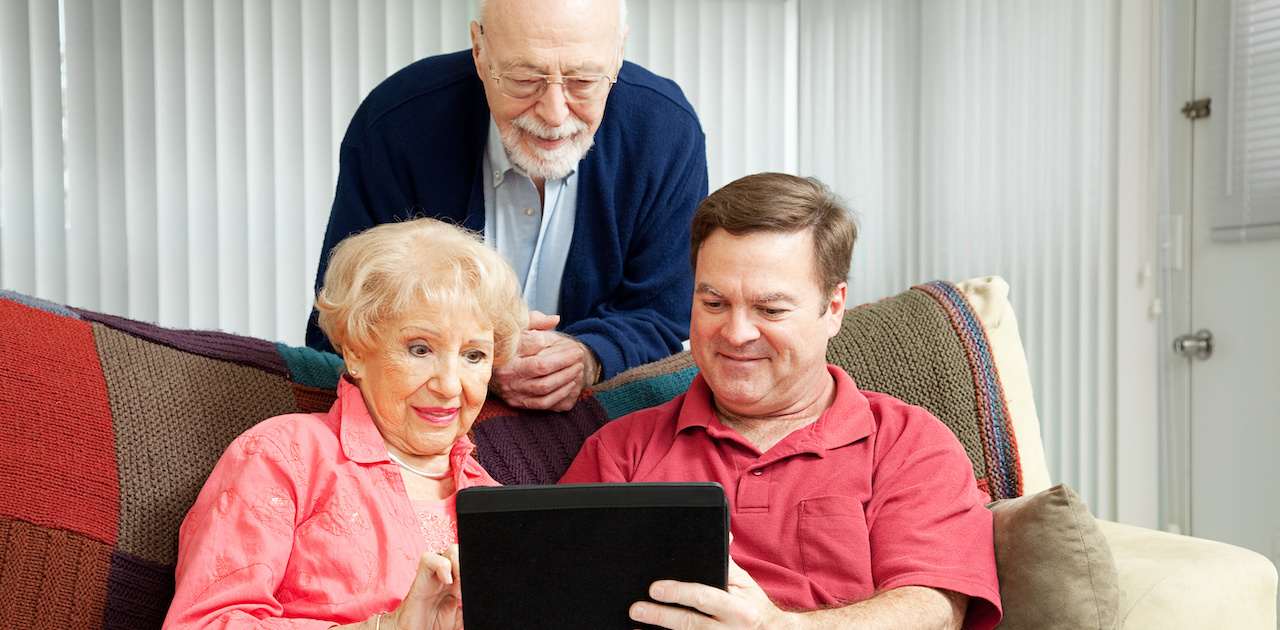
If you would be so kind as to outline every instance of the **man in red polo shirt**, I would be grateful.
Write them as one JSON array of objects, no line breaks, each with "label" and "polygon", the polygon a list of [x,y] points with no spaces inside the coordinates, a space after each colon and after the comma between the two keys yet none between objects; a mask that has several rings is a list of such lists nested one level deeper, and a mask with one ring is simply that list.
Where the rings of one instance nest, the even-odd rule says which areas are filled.
[{"label": "man in red polo shirt", "polygon": [[847,208],[819,181],[767,172],[739,179],[706,198],[693,217],[691,245],[695,292],[691,321],[691,350],[700,372],[688,392],[661,406],[631,414],[606,425],[586,443],[561,483],[676,481],[715,481],[724,486],[730,503],[733,537],[728,592],[699,584],[659,580],[650,587],[653,600],[695,610],[640,601],[631,607],[631,619],[668,628],[992,628],[1001,616],[987,496],[977,488],[969,460],[953,432],[926,411],[883,394],[859,391],[846,372],[825,362],[827,341],[839,331],[845,306],[847,275],[857,228]]}]

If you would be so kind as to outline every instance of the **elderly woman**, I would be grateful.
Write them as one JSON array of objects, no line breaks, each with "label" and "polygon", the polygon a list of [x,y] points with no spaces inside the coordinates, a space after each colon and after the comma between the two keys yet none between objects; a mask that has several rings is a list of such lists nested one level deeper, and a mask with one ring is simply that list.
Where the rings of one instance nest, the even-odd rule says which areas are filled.
[{"label": "elderly woman", "polygon": [[177,588],[164,628],[329,628],[335,626],[381,630],[461,626],[456,564],[442,554],[456,541],[454,498],[457,490],[476,485],[498,485],[475,461],[467,434],[483,404],[492,369],[512,357],[529,315],[509,265],[474,235],[430,218],[381,225],[344,240],[333,252],[317,302],[321,327],[345,360],[347,371],[338,385],[337,400],[327,413],[283,415],[261,422],[235,440],[221,458],[182,525],[176,574]]}]

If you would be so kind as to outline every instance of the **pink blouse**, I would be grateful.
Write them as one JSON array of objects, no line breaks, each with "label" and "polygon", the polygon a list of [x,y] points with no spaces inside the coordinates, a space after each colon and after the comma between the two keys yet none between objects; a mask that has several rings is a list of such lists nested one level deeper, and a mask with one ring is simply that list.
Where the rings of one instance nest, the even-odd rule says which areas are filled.
[{"label": "pink blouse", "polygon": [[[338,399],[327,414],[287,414],[264,421],[239,436],[223,454],[181,526],[176,574],[176,592],[163,628],[323,628],[360,621],[398,606],[413,580],[420,555],[435,549],[448,532],[440,531],[441,522],[422,523],[405,490],[398,466],[393,463],[356,387],[343,379],[338,386]],[[471,455],[474,445],[465,437],[456,442],[450,454],[457,489],[480,485],[498,485]],[[449,521],[453,520],[452,500],[444,504]]]}]

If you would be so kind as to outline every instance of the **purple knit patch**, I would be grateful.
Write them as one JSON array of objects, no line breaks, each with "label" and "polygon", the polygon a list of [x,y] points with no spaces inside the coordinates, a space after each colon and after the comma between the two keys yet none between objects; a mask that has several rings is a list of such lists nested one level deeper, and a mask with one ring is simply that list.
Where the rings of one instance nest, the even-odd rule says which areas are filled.
[{"label": "purple knit patch", "polygon": [[602,406],[593,396],[581,400],[567,413],[529,411],[516,416],[494,416],[476,424],[473,431],[477,447],[475,453],[478,461],[493,478],[504,485],[548,485],[556,483],[564,474],[586,439],[609,420]]},{"label": "purple knit patch", "polygon": [[267,341],[218,331],[168,329],[151,324],[106,314],[72,308],[83,320],[99,323],[134,336],[179,350],[211,358],[233,362],[257,368],[279,376],[289,377],[288,369],[275,344]]},{"label": "purple knit patch", "polygon": [[153,563],[124,552],[117,550],[112,552],[111,563],[102,626],[103,630],[123,630],[160,629],[175,592],[174,567]]}]

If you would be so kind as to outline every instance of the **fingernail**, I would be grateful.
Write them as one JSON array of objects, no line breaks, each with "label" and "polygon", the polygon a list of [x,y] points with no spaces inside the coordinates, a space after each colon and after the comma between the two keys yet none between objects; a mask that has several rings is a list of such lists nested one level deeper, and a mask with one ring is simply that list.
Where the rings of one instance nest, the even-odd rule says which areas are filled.
[{"label": "fingernail", "polygon": [[655,583],[651,587],[651,593],[654,598],[658,599],[662,597],[664,593],[664,588],[660,585]]},{"label": "fingernail", "polygon": [[632,607],[631,614],[632,619],[643,622],[647,615],[647,607],[643,604],[637,603]]}]

